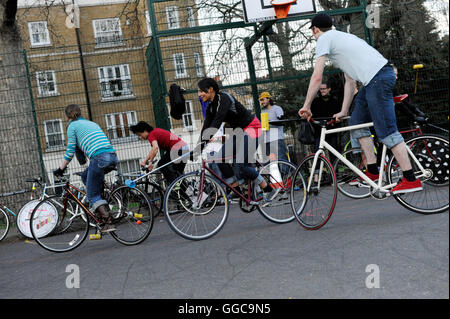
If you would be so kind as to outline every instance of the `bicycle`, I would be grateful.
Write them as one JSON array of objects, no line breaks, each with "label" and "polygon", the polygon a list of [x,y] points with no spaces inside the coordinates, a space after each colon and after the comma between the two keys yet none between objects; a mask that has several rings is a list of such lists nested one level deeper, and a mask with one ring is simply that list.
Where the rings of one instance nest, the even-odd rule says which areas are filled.
[{"label": "bicycle", "polygon": [[[370,187],[365,183],[352,171],[344,164],[340,160],[336,159],[333,165],[337,177],[338,185],[338,190],[343,194],[348,197],[356,199],[366,198],[370,196]],[[420,111],[413,118],[415,128],[407,130],[400,131],[401,134],[413,134],[412,137],[425,135],[421,129],[428,126],[430,127],[441,130],[448,133],[445,129],[440,128],[429,123],[429,119]],[[365,166],[364,159],[361,148],[348,148],[350,141],[349,141],[346,146],[342,155],[360,169],[364,170]],[[377,156],[379,165],[387,165],[391,156],[390,151],[387,157]],[[427,134],[427,136],[434,136],[438,138],[446,140],[447,155],[448,153],[448,138],[442,135],[432,134]],[[432,149],[440,146],[437,144],[426,149],[427,153],[430,158],[433,158]],[[398,103],[402,102],[408,95],[403,95],[393,99]],[[447,176],[448,174],[448,159],[444,159],[443,166],[447,168]],[[434,160],[433,162],[438,165],[433,169],[437,172],[439,169],[440,164]],[[376,155],[382,155],[378,152],[376,144],[374,150]]]},{"label": "bicycle", "polygon": [[245,190],[241,193],[221,178],[211,169],[206,164],[213,161],[202,159],[202,165],[200,170],[180,176],[171,183],[165,192],[163,209],[165,217],[171,229],[183,238],[191,240],[202,240],[212,237],[220,231],[227,220],[230,204],[225,187],[233,192],[240,200],[240,207],[245,212],[250,212],[256,209],[269,221],[281,224],[290,222],[295,219],[290,210],[282,210],[281,207],[289,205],[289,192],[296,166],[289,162],[280,160],[263,165],[256,161],[256,165],[260,170],[261,175],[272,187],[281,188],[278,196],[270,202],[266,202],[259,186],[254,187],[252,181],[248,181]]},{"label": "bicycle", "polygon": [[[142,170],[145,174],[141,173],[137,173],[117,174],[118,179],[115,184],[108,188],[113,189],[119,185],[124,185],[125,180],[132,178],[137,181],[135,187],[138,187],[145,192],[148,196],[153,208],[153,217],[155,218],[162,214],[162,204],[165,191],[166,187],[166,183],[164,178],[161,172],[158,172],[159,168],[149,172],[148,168],[142,168]],[[153,164],[156,162],[155,160]]]},{"label": "bicycle", "polygon": [[[4,239],[7,235],[10,229],[11,221],[8,215],[9,214],[14,218],[18,229],[19,233],[26,238],[32,238],[31,231],[29,227],[29,222],[31,214],[34,208],[39,202],[45,198],[50,197],[48,193],[48,188],[53,188],[60,187],[57,185],[51,186],[47,186],[47,184],[42,182],[42,177],[28,179],[24,180],[29,183],[33,183],[31,189],[32,193],[28,202],[23,205],[17,214],[15,213],[4,204],[0,203],[0,241]],[[17,195],[22,194],[29,192],[29,190],[22,190],[20,191],[12,192],[0,195],[2,197]],[[38,198],[34,198],[34,194],[36,194],[36,183],[42,188],[42,191]]]},{"label": "bicycle", "polygon": [[[315,230],[324,226],[330,218],[334,210],[337,197],[337,178],[333,167],[329,161],[324,155],[324,150],[328,150],[370,186],[370,195],[376,199],[382,200],[393,196],[401,205],[414,212],[425,214],[439,213],[448,209],[448,188],[440,182],[436,182],[433,178],[436,173],[426,165],[430,159],[427,155],[427,146],[447,143],[444,139],[430,135],[425,135],[414,137],[406,141],[407,149],[416,177],[421,179],[424,188],[421,192],[404,194],[391,194],[391,189],[395,187],[402,175],[401,170],[394,157],[390,158],[387,166],[382,165],[380,169],[380,177],[377,183],[373,182],[358,168],[325,141],[325,135],[374,126],[373,123],[369,123],[327,130],[326,126],[335,120],[331,118],[323,118],[310,121],[321,126],[321,137],[318,151],[305,157],[299,165],[295,173],[291,190],[293,194],[293,187],[305,187],[307,196],[303,200],[291,195],[291,207],[297,220],[302,227],[309,230]],[[446,154],[438,158],[448,158],[448,149],[438,149]],[[383,145],[382,158],[386,158],[387,147]],[[383,185],[385,181],[383,177],[386,172],[387,178],[387,185]]]},{"label": "bicycle", "polygon": [[[67,252],[80,246],[86,238],[89,232],[89,228],[93,225],[96,232],[91,238],[100,240],[102,236],[100,231],[103,225],[101,220],[85,206],[80,197],[85,195],[82,190],[74,186],[67,181],[63,188],[62,194],[49,197],[41,201],[34,209],[31,215],[30,226],[33,237],[38,244],[45,249],[54,252]],[[133,189],[126,186],[121,186],[114,189],[108,197],[108,201],[114,226],[116,230],[110,233],[113,238],[122,244],[130,246],[142,243],[149,235],[153,226],[153,217],[151,205],[145,193],[138,189]]]}]

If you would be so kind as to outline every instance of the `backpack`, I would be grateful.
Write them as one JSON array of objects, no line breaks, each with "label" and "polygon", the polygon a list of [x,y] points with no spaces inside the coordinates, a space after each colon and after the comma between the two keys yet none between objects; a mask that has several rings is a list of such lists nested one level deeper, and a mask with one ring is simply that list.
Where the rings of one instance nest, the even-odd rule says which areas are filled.
[{"label": "backpack", "polygon": [[170,111],[170,115],[173,119],[180,120],[182,119],[182,115],[187,112],[186,111],[186,105],[185,100],[183,94],[185,90],[176,84],[172,84],[170,87],[169,92],[169,97],[171,110]]}]

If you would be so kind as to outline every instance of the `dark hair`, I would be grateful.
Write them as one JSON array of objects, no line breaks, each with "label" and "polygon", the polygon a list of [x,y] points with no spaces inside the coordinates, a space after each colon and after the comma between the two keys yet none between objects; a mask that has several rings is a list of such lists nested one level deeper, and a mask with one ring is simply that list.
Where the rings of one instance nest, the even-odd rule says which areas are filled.
[{"label": "dark hair", "polygon": [[136,124],[137,125],[132,125],[130,128],[130,129],[134,134],[138,133],[142,133],[145,131],[150,133],[153,129],[154,128],[147,123],[148,122],[141,121]]},{"label": "dark hair", "polygon": [[326,32],[332,30],[332,27],[328,28],[322,27],[317,27],[320,31],[325,33]]},{"label": "dark hair", "polygon": [[207,93],[210,87],[212,87],[215,92],[218,93],[219,91],[219,86],[217,82],[214,79],[210,78],[204,78],[198,82],[198,88],[202,91],[206,93]]},{"label": "dark hair", "polygon": [[65,111],[66,116],[71,120],[77,120],[81,115],[81,111],[80,107],[76,104],[70,104],[66,106]]},{"label": "dark hair", "polygon": [[272,98],[269,98],[269,103],[272,107],[275,103]]}]

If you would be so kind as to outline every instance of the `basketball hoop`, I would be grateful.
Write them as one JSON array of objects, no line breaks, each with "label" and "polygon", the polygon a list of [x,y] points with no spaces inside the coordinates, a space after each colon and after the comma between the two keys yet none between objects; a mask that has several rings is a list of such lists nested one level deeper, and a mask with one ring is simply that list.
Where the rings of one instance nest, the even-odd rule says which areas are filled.
[{"label": "basketball hoop", "polygon": [[272,4],[275,10],[276,15],[277,19],[282,19],[287,17],[290,9],[291,5],[297,1],[298,0],[271,0],[271,4]]}]

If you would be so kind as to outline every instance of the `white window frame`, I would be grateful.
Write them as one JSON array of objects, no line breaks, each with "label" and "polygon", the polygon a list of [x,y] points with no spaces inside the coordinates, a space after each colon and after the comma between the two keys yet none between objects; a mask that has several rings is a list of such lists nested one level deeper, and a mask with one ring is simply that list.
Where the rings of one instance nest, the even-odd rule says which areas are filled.
[{"label": "white window frame", "polygon": [[[166,16],[168,29],[175,29],[180,28],[180,23],[178,7],[176,6],[167,6],[166,9]],[[170,16],[173,12],[174,16]],[[176,21],[172,21],[173,18]]]},{"label": "white window frame", "polygon": [[[38,97],[46,97],[58,95],[58,91],[56,79],[55,72],[54,70],[46,70],[44,71],[40,71],[36,72],[36,77],[38,92]],[[53,83],[54,89],[53,91],[44,90],[44,85],[46,85],[50,82],[48,79],[48,74],[51,74],[52,76]],[[45,83],[41,82],[40,77],[41,74],[45,74]]]},{"label": "white window frame", "polygon": [[[195,130],[195,120],[193,108],[193,101],[189,100],[187,101],[186,102],[186,114],[185,112],[182,116],[183,126],[184,131],[191,131]],[[189,124],[189,120],[191,125],[186,125]]]},{"label": "white window frame", "polygon": [[[184,53],[175,53],[174,55],[173,53],[174,66],[175,74],[175,78],[184,78],[188,77],[185,58],[184,55]],[[177,65],[178,67],[177,57],[181,57],[182,59],[182,65],[183,73],[179,73]]]},{"label": "white window frame", "polygon": [[[29,22],[28,25],[30,40],[31,47],[33,47],[50,46],[51,44],[49,32],[47,22],[45,21],[37,21],[33,22]],[[45,28],[46,29],[42,31],[37,34],[45,34],[45,36],[47,40],[43,41],[35,42],[34,39],[33,35],[37,33],[34,33],[33,33],[32,29],[34,24],[44,24]]]},{"label": "white window frame", "polygon": [[199,77],[203,77],[204,76],[203,67],[201,59],[201,57],[200,53],[196,52],[194,52],[194,62],[197,76]]},{"label": "white window frame", "polygon": [[149,12],[147,9],[145,12],[145,17],[147,29],[147,36],[152,36],[152,32],[150,20]]},{"label": "white window frame", "polygon": [[[128,111],[124,112],[120,112],[112,113],[105,114],[105,118],[107,130],[107,134],[112,143],[125,142],[133,141],[137,141],[138,137],[131,132],[130,127],[133,125],[137,124],[137,115],[136,111]],[[126,116],[128,125],[128,136],[126,136],[126,132],[124,120],[124,116]],[[120,123],[116,123],[116,116],[119,115],[119,119]],[[119,137],[118,130],[121,130],[122,136],[123,137]]]},{"label": "white window frame", "polygon": [[[103,19],[96,19],[92,20],[93,28],[94,32],[94,36],[96,43],[96,48],[101,47],[105,47],[120,46],[124,45],[123,40],[123,35],[120,20],[119,18],[107,18]],[[108,20],[114,21],[117,25],[118,26],[118,30],[113,30],[105,31],[97,30],[97,24],[95,23],[99,23],[103,21],[108,22]],[[108,41],[99,41],[100,37],[104,34],[105,34],[104,38],[107,38],[108,34],[115,34],[113,33],[117,33],[118,40]]]},{"label": "white window frame", "polygon": [[[140,164],[140,159],[138,158],[131,158],[133,159],[128,159],[119,161],[118,164],[118,173],[123,174],[127,174],[139,172],[139,166],[140,168],[139,162]],[[124,171],[121,169],[125,164],[127,168],[127,171]],[[131,170],[131,165],[135,166],[136,170]]]},{"label": "white window frame", "polygon": [[[134,98],[133,88],[132,83],[130,69],[129,64],[122,64],[118,65],[114,65],[101,67],[98,67],[98,74],[100,86],[100,90],[102,101],[116,100]],[[123,81],[128,81],[129,85],[128,89],[124,89]],[[120,81],[122,86],[122,90],[119,90],[119,85],[117,81]],[[118,67],[120,76],[118,76],[117,71]]]},{"label": "white window frame", "polygon": [[189,27],[195,27],[196,25],[195,16],[194,12],[193,7],[187,7],[187,19]]},{"label": "white window frame", "polygon": [[[46,144],[46,149],[50,151],[55,150],[60,150],[65,148],[65,139],[62,122],[62,119],[54,119],[52,120],[48,120],[44,121],[44,128]],[[49,136],[51,135],[59,135],[62,142],[62,144],[61,145],[51,146],[49,144]],[[60,123],[59,124],[59,130],[61,131],[54,133],[56,132],[50,133],[48,131],[48,124],[50,123],[54,124],[56,122]]]}]

